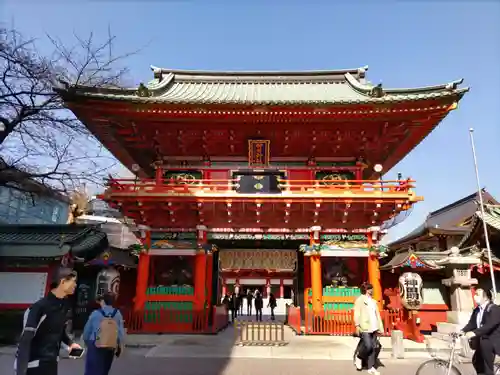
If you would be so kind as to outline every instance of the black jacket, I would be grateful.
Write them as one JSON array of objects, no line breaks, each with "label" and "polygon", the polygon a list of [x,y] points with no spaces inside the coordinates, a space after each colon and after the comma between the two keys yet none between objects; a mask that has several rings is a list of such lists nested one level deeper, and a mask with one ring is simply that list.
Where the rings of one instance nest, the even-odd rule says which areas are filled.
[{"label": "black jacket", "polygon": [[476,335],[471,341],[471,347],[477,347],[478,340],[487,339],[491,341],[496,353],[500,353],[500,306],[490,302],[486,307],[482,317],[481,326],[477,327],[476,319],[480,309],[477,307],[474,309],[469,321],[463,329],[463,332],[472,332]]},{"label": "black jacket", "polygon": [[69,346],[73,343],[66,332],[67,312],[68,310],[66,300],[57,298],[54,294],[50,293],[48,295],[32,305],[29,311],[19,345],[16,357],[16,365],[17,375],[25,375],[28,367],[38,367],[39,362],[54,362],[58,360],[61,343],[62,342]]},{"label": "black jacket", "polygon": [[263,306],[263,300],[261,295],[259,295],[255,297],[255,303],[254,301],[255,309],[258,310],[262,310]]}]

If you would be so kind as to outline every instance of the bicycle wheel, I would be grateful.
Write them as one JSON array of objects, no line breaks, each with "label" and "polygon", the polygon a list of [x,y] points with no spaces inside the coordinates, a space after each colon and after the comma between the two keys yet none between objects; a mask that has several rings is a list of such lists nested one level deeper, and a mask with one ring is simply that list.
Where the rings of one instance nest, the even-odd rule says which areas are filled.
[{"label": "bicycle wheel", "polygon": [[437,359],[430,359],[421,364],[416,371],[416,375],[462,375],[459,369],[454,365],[451,366],[450,374],[447,374],[449,365],[449,361]]},{"label": "bicycle wheel", "polygon": [[494,374],[496,375],[500,375],[500,363],[495,363],[494,368]]}]

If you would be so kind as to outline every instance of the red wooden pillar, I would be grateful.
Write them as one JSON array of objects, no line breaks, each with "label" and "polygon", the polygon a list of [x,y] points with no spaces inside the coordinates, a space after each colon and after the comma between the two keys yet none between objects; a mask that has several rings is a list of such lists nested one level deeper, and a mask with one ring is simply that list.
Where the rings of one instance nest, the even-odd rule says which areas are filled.
[{"label": "red wooden pillar", "polygon": [[360,161],[359,160],[356,164],[355,176],[356,180],[363,180],[363,170],[367,167],[365,166],[367,165]]},{"label": "red wooden pillar", "polygon": [[[321,256],[319,252],[313,251],[309,257],[310,259],[311,280],[312,298],[313,311],[316,313],[320,313],[323,307],[322,300],[322,283],[321,260]],[[318,245],[320,241],[319,233],[322,227],[316,226],[311,228],[310,239],[310,246]]]},{"label": "red wooden pillar", "polygon": [[382,289],[380,277],[379,258],[379,254],[371,249],[373,245],[373,233],[368,231],[368,240],[369,254],[367,267],[368,271],[368,279],[369,283],[373,285],[373,298],[377,303],[381,311],[383,308],[383,302]]},{"label": "red wooden pillar", "polygon": [[156,168],[155,173],[155,181],[156,185],[162,185],[163,181],[163,168],[162,168],[160,163],[159,163],[154,167]]},{"label": "red wooden pillar", "polygon": [[207,254],[206,257],[206,279],[205,283],[206,289],[206,300],[209,306],[211,305],[212,298],[213,292],[214,294],[212,281],[213,279],[213,253],[211,249]]},{"label": "red wooden pillar", "polygon": [[205,246],[207,241],[206,238],[206,226],[200,225],[197,228],[198,249],[195,257],[194,284],[194,288],[195,308],[201,311],[204,307],[206,298],[206,287],[207,265],[207,258]]},{"label": "red wooden pillar", "polygon": [[149,230],[145,232],[145,236],[142,240],[143,245],[144,249],[141,252],[139,256],[139,262],[137,272],[136,293],[134,301],[134,310],[138,311],[143,309],[146,301],[146,293],[148,286],[149,275],[150,261],[149,249],[151,244],[151,235]]},{"label": "red wooden pillar", "polygon": [[279,298],[284,298],[284,281],[281,277],[280,282],[280,294]]}]

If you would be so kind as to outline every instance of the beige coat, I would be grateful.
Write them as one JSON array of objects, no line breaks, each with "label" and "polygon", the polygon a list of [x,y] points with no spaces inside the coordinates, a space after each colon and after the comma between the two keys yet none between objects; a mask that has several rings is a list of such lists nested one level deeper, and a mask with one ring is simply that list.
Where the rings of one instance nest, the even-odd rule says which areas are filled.
[{"label": "beige coat", "polygon": [[[370,298],[365,295],[360,295],[356,300],[354,306],[354,320],[356,328],[361,332],[368,332],[372,330],[370,322],[370,310],[368,305],[369,301],[367,300]],[[378,321],[379,332],[383,332],[384,328],[379,309],[377,306],[376,313]]]}]

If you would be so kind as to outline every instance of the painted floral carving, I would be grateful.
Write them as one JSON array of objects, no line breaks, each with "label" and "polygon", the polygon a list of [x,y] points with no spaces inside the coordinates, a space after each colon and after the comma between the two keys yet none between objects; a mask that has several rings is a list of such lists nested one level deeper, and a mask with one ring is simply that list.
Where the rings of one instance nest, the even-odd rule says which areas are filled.
[{"label": "painted floral carving", "polygon": [[296,251],[292,250],[222,250],[219,255],[220,269],[224,271],[229,270],[239,270],[262,269],[285,271],[294,271],[296,267],[297,259]]}]

